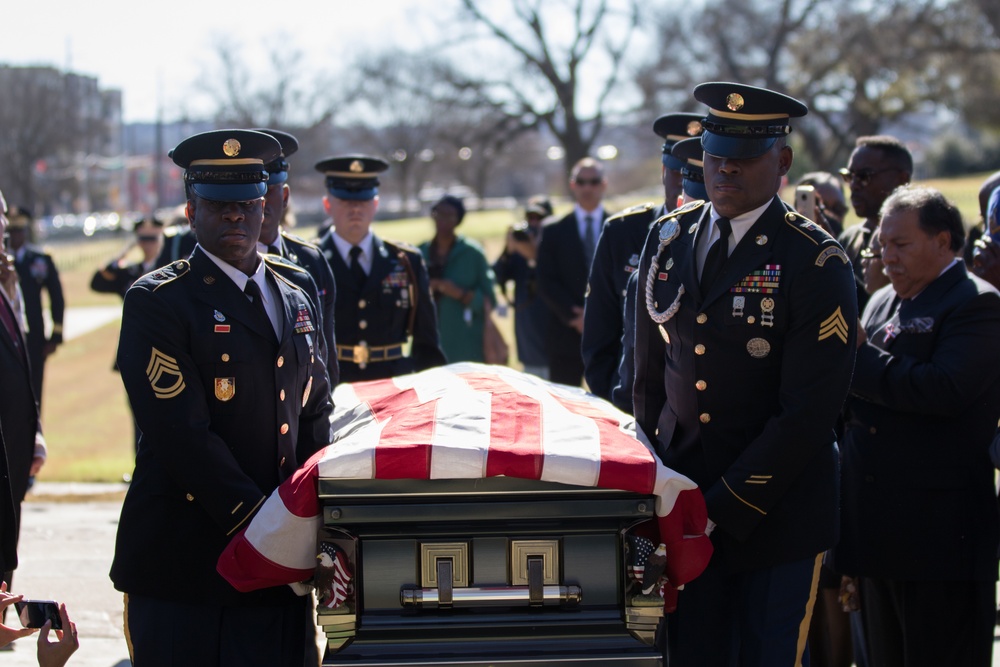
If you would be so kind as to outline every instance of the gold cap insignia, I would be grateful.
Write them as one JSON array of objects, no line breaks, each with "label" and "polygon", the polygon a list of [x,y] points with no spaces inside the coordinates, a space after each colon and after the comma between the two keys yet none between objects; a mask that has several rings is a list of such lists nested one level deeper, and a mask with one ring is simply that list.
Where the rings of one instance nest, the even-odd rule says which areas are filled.
[{"label": "gold cap insignia", "polygon": [[[146,372],[155,396],[159,399],[168,399],[177,396],[185,387],[185,383],[176,359],[165,354],[154,347],[151,352],[151,357]],[[171,383],[170,377],[174,378]]]},{"label": "gold cap insignia", "polygon": [[225,402],[233,398],[235,394],[235,378],[215,378],[215,395],[218,400]]},{"label": "gold cap insignia", "polygon": [[732,111],[739,111],[744,105],[744,98],[738,93],[732,93],[727,96],[726,101],[727,108]]},{"label": "gold cap insignia", "polygon": [[223,151],[226,156],[231,157],[235,157],[239,155],[241,148],[240,142],[234,138],[230,138],[225,141],[223,145]]},{"label": "gold cap insignia", "polygon": [[360,160],[353,160],[349,167],[349,171],[353,173],[361,173],[365,170]]},{"label": "gold cap insignia", "polygon": [[697,136],[701,134],[703,130],[702,122],[695,120],[688,122],[687,129],[687,136]]}]

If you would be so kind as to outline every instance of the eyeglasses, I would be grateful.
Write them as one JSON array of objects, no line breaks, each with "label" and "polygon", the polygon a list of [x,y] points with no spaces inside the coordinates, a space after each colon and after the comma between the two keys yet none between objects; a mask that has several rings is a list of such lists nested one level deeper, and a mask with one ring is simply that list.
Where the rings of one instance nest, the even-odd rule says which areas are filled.
[{"label": "eyeglasses", "polygon": [[577,177],[575,180],[575,184],[579,186],[598,186],[603,182],[603,178],[593,178],[589,179]]},{"label": "eyeglasses", "polygon": [[874,259],[882,260],[882,254],[873,252],[870,248],[863,248],[860,252],[860,258],[864,260],[876,260]]},{"label": "eyeglasses", "polygon": [[868,185],[874,176],[881,173],[899,170],[896,168],[891,167],[882,169],[865,169],[854,171],[845,168],[841,168],[838,172],[846,184],[856,183],[860,187],[864,187]]},{"label": "eyeglasses", "polygon": [[155,235],[137,235],[137,242],[153,242],[158,241],[160,237]]}]

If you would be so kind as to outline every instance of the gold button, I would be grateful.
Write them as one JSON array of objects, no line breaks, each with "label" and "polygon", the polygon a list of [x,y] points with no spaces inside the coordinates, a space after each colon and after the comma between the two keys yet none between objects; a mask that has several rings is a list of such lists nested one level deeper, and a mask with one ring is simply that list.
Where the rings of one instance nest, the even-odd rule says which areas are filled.
[{"label": "gold button", "polygon": [[287,423],[283,423],[280,428],[280,432],[282,435],[287,434],[289,430],[289,426]]},{"label": "gold button", "polygon": [[367,304],[365,299],[360,299],[358,303],[358,307],[361,309],[365,308]]},{"label": "gold button", "polygon": [[699,313],[697,317],[696,318],[697,323],[699,324],[703,324],[707,322],[708,316],[704,313]]},{"label": "gold button", "polygon": [[752,325],[753,324],[756,322],[755,317],[751,315],[747,317],[747,323]]},{"label": "gold button", "polygon": [[310,358],[310,363],[314,363],[315,361],[314,355],[311,355]]},{"label": "gold button", "polygon": [[365,320],[360,320],[358,323],[359,328],[363,330],[367,328],[367,321]]},{"label": "gold button", "polygon": [[284,389],[281,389],[279,393],[279,398],[282,402],[283,401],[285,400],[285,396],[286,394]]},{"label": "gold button", "polygon": [[694,349],[696,355],[704,355],[706,351],[705,345],[701,344],[697,344]]},{"label": "gold button", "polygon": [[281,368],[284,364],[284,360],[283,356],[279,356],[276,363],[277,363],[277,367]]},{"label": "gold button", "polygon": [[711,421],[711,417],[709,413],[702,413],[699,417],[701,423],[706,424],[710,422]]},{"label": "gold button", "polygon": [[230,355],[229,355],[226,353],[225,353],[221,355],[221,360],[224,362],[228,362],[230,359]]},{"label": "gold button", "polygon": [[703,380],[698,380],[695,384],[696,389],[700,391],[704,391],[707,387],[707,383]]},{"label": "gold button", "polygon": [[189,501],[194,501],[194,497],[192,494],[188,493],[187,495],[186,493],[186,499]]},{"label": "gold button", "polygon": [[284,466],[284,465],[286,461],[286,457],[282,457],[279,463],[279,466]]}]

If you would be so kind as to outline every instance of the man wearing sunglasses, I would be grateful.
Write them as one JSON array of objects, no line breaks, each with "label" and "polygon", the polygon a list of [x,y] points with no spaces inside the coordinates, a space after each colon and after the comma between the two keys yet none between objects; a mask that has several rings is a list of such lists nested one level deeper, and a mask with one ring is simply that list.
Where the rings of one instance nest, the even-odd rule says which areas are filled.
[{"label": "man wearing sunglasses", "polygon": [[588,277],[603,223],[606,217],[602,202],[607,185],[603,167],[597,160],[587,157],[577,162],[571,171],[570,188],[576,202],[574,210],[562,218],[544,227],[537,255],[537,269],[539,293],[550,309],[546,343],[549,360],[550,381],[578,387],[583,381],[584,367],[581,348],[584,314],[584,303]]},{"label": "man wearing sunglasses", "polygon": [[878,226],[880,209],[883,203],[897,187],[909,183],[913,169],[912,155],[905,145],[894,137],[886,135],[858,137],[846,169],[838,170],[841,176],[850,189],[850,201],[856,215],[862,219],[861,223],[845,229],[838,237],[853,266],[857,283],[859,310],[863,310],[869,295],[864,288],[864,269],[861,261],[861,251],[868,246],[871,235]]}]

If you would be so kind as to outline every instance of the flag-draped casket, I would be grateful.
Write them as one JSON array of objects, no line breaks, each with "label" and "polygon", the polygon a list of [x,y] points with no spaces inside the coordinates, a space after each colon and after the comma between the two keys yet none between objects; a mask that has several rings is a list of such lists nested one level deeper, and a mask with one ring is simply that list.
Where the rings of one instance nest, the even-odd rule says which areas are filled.
[{"label": "flag-draped casket", "polygon": [[428,664],[442,655],[465,664],[526,664],[577,656],[641,665],[660,665],[659,651],[651,645],[659,619],[676,601],[676,589],[702,572],[711,554],[703,499],[694,482],[662,466],[630,417],[582,390],[552,383],[504,367],[462,363],[386,380],[341,385],[335,390],[334,443],[317,453],[273,494],[220,558],[218,571],[240,590],[310,581],[317,587],[318,618],[329,639],[328,660],[365,664]]}]

